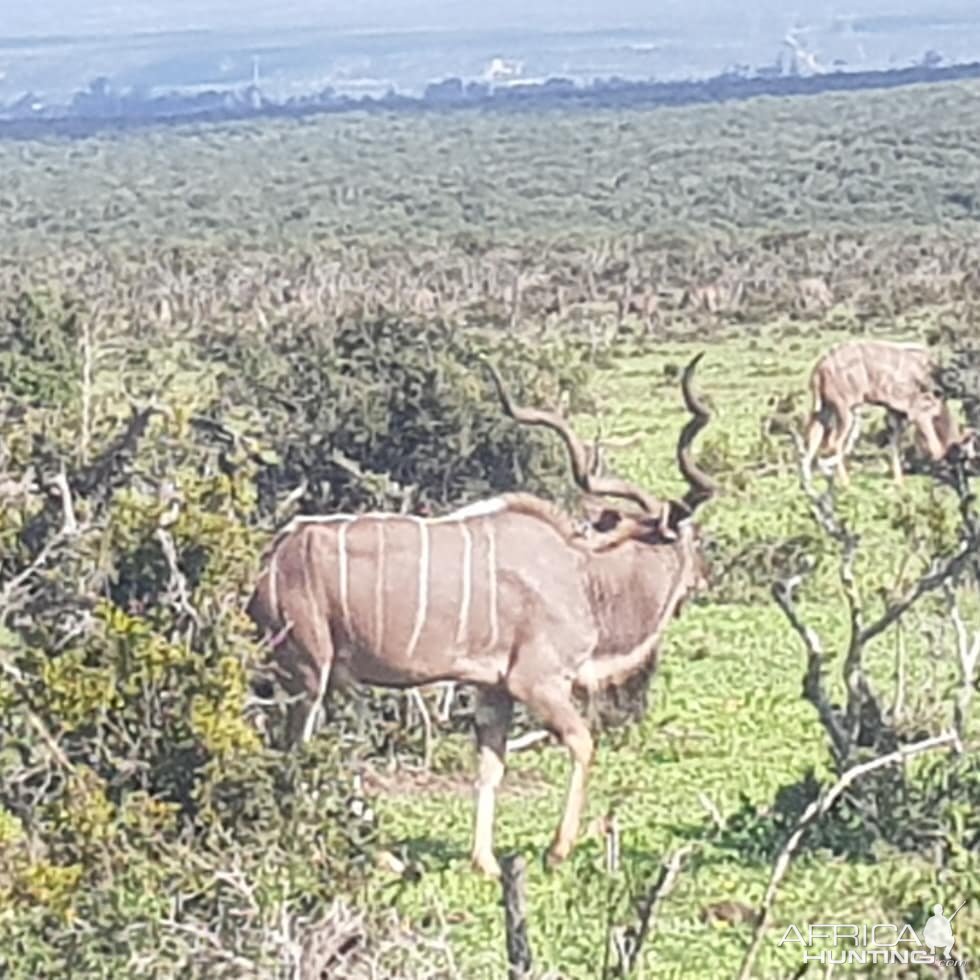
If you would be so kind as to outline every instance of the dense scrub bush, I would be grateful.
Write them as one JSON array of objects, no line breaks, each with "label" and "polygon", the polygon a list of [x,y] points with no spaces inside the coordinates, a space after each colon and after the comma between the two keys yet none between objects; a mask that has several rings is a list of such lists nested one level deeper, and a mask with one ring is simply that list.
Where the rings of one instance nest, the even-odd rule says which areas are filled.
[{"label": "dense scrub bush", "polygon": [[968,323],[954,328],[937,331],[936,340],[945,340],[951,347],[950,353],[940,361],[937,380],[945,397],[961,400],[968,424],[980,430],[980,346],[971,317]]},{"label": "dense scrub bush", "polygon": [[[567,465],[558,447],[503,420],[476,361],[488,341],[432,325],[403,325],[391,320],[277,326],[265,335],[217,328],[196,334],[128,333],[58,300],[22,295],[0,312],[0,426],[0,971],[14,978],[80,974],[229,976],[287,968],[309,924],[323,918],[336,895],[355,895],[369,865],[374,818],[356,792],[353,763],[378,747],[348,731],[295,757],[283,756],[268,739],[276,715],[262,712],[250,692],[250,671],[262,653],[242,609],[264,541],[280,514],[283,494],[304,484],[300,507],[310,510],[376,507],[448,508],[476,495],[523,486],[564,489]],[[572,351],[529,348],[514,341],[493,351],[521,397],[556,400],[558,381],[574,386],[584,373]]]},{"label": "dense scrub bush", "polygon": [[[534,346],[513,341],[509,346],[431,321],[412,326],[381,316],[371,321],[344,320],[325,330],[322,324],[276,325],[263,340],[231,329],[209,331],[199,337],[198,356],[220,366],[216,380],[219,390],[210,410],[227,416],[229,408],[244,414],[241,431],[274,451],[257,479],[263,509],[304,480],[309,484],[302,499],[303,509],[335,509],[389,505],[407,493],[407,505],[438,510],[481,495],[518,487],[562,493],[568,490],[567,459],[556,439],[523,433],[501,413],[478,358],[491,350],[508,361],[508,372],[520,392],[527,377],[548,378],[549,390],[533,397],[557,403],[559,382],[575,388],[586,370],[558,345]],[[410,351],[406,346],[406,332],[412,337]]]}]

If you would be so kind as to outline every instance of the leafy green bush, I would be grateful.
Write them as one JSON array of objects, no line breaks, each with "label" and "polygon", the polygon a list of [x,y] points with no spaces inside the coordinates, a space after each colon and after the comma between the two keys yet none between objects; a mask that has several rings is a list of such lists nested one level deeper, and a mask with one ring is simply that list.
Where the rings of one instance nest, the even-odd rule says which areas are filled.
[{"label": "leafy green bush", "polygon": [[[566,461],[558,445],[505,421],[475,360],[491,341],[430,324],[405,325],[389,320],[279,326],[267,334],[210,330],[173,337],[156,332],[157,355],[141,353],[148,336],[98,333],[83,312],[23,296],[4,311],[0,335],[18,338],[0,361],[3,436],[0,445],[0,747],[0,964],[9,977],[159,973],[204,976],[280,968],[293,940],[327,912],[337,895],[355,895],[369,868],[375,821],[356,791],[354,762],[381,748],[348,723],[297,757],[283,757],[269,742],[275,715],[254,702],[249,676],[262,655],[242,607],[284,493],[304,483],[303,509],[385,507],[446,508],[483,494],[520,487],[567,489]],[[514,340],[493,350],[521,397],[555,400],[558,382],[573,387],[585,374],[578,356],[565,348],[534,349]],[[126,393],[108,370],[102,344],[127,363]],[[366,708],[380,710],[391,702],[379,694]],[[410,747],[411,733],[399,732],[400,748]]]}]

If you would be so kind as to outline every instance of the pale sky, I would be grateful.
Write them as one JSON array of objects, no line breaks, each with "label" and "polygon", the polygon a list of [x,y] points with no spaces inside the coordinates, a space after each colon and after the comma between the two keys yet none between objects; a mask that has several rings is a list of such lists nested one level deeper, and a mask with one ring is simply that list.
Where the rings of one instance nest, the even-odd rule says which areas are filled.
[{"label": "pale sky", "polygon": [[826,20],[835,16],[881,14],[948,15],[976,13],[976,0],[794,0],[645,0],[495,0],[492,4],[467,0],[352,0],[342,3],[331,0],[121,0],[0,0],[0,36],[88,32],[103,33],[196,28],[231,29],[235,27],[319,25],[323,27],[402,30],[420,28],[474,29],[524,26],[534,30],[633,27],[651,28],[680,19],[689,25],[699,19],[745,25],[747,19],[773,17],[779,20]]}]

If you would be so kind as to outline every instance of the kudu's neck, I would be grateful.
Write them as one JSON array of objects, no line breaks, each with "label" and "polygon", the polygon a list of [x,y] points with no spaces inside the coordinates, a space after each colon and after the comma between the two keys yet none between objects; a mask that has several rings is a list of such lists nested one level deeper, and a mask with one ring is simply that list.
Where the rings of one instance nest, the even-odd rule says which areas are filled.
[{"label": "kudu's neck", "polygon": [[652,657],[660,636],[686,592],[691,577],[690,566],[694,559],[690,542],[682,539],[674,543],[655,546],[638,542],[627,542],[607,553],[596,554],[588,566],[589,594],[599,634],[597,657],[626,655],[634,650],[641,659],[647,655],[638,649],[649,642],[648,656]]},{"label": "kudu's neck", "polygon": [[943,450],[948,453],[951,448],[962,443],[967,434],[950,407],[944,403],[937,419],[936,425],[937,433],[941,442]]}]

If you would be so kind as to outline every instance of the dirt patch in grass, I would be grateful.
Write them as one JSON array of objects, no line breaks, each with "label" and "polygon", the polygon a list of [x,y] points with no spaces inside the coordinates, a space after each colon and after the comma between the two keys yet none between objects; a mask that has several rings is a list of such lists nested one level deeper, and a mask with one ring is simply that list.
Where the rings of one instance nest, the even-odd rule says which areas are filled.
[{"label": "dirt patch in grass", "polygon": [[[368,793],[394,798],[416,798],[422,796],[459,796],[468,798],[472,796],[475,777],[475,773],[443,773],[402,768],[392,773],[370,768],[363,773],[364,790]],[[551,790],[551,782],[540,772],[521,770],[507,773],[501,790],[505,794],[522,798],[542,797]]]}]

